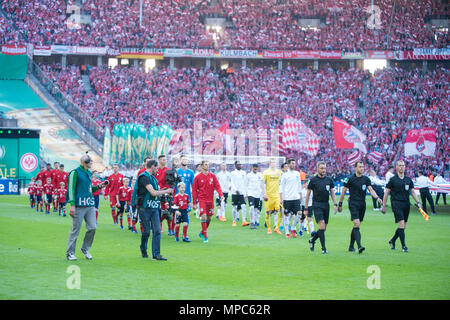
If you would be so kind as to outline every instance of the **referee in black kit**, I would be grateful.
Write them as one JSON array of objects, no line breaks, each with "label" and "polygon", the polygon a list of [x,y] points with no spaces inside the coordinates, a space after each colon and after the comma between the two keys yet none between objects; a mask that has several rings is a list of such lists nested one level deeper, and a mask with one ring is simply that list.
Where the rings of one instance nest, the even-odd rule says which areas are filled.
[{"label": "referee in black kit", "polygon": [[405,242],[405,230],[410,210],[409,195],[411,194],[416,202],[417,207],[422,208],[414,188],[414,183],[410,177],[405,176],[405,164],[403,160],[396,161],[396,173],[389,181],[386,186],[384,195],[381,213],[386,214],[386,204],[389,194],[391,194],[391,205],[394,215],[396,224],[398,222],[398,227],[393,237],[389,242],[391,249],[395,250],[395,242],[397,238],[400,238],[403,252],[408,252]]},{"label": "referee in black kit", "polygon": [[364,218],[366,209],[366,191],[369,191],[373,198],[381,205],[382,201],[371,186],[371,181],[368,176],[363,175],[364,169],[364,163],[361,161],[357,161],[354,166],[355,168],[355,173],[349,177],[345,179],[339,202],[338,211],[342,213],[342,205],[347,189],[349,190],[350,196],[348,201],[348,205],[352,222],[353,220],[353,228],[351,234],[349,247],[348,251],[355,252],[354,244],[356,240],[358,248],[358,253],[362,253],[365,249],[361,244],[360,225]]},{"label": "referee in black kit", "polygon": [[[309,182],[305,200],[305,204],[307,204],[312,190],[313,192],[313,200],[312,205],[315,218],[318,225],[319,229],[309,241],[310,245],[310,250],[314,251],[315,242],[319,237],[322,247],[322,253],[327,254],[328,252],[325,245],[325,231],[328,223],[330,207],[329,206],[329,196],[330,194],[334,204],[334,215],[337,211],[337,206],[333,180],[329,177],[325,176],[326,172],[326,163],[320,160],[317,164],[317,174]],[[308,209],[305,209],[305,217],[308,213]]]}]

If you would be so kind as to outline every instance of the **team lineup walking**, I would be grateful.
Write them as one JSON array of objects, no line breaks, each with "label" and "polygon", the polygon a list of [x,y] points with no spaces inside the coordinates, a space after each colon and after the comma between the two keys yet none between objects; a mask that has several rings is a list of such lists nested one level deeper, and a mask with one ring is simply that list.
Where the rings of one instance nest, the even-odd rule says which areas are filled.
[{"label": "team lineup walking", "polygon": [[[199,219],[201,229],[199,236],[203,243],[209,243],[209,229],[214,215],[218,223],[225,223],[229,195],[231,195],[231,227],[240,227],[255,230],[259,230],[262,213],[267,235],[284,234],[287,239],[302,238],[305,232],[310,235],[308,242],[310,251],[314,251],[317,239],[320,241],[322,254],[328,254],[325,235],[330,221],[330,211],[349,214],[352,224],[348,251],[362,253],[366,250],[360,229],[366,215],[366,196],[373,198],[373,210],[386,214],[387,199],[391,197],[391,206],[397,228],[392,238],[387,240],[389,247],[394,251],[396,241],[399,237],[403,252],[407,252],[405,231],[410,211],[409,194],[414,198],[416,207],[422,208],[412,180],[404,174],[406,165],[400,160],[388,171],[385,182],[377,177],[371,169],[366,176],[364,161],[356,161],[353,174],[343,179],[343,186],[338,201],[335,182],[327,173],[327,162],[321,161],[317,162],[315,175],[308,177],[296,167],[296,160],[290,157],[279,170],[276,159],[269,160],[267,169],[261,172],[259,164],[253,163],[247,173],[239,161],[233,162],[234,170],[229,173],[227,163],[217,165],[217,174],[212,172],[210,163],[204,159],[197,167],[197,175],[188,166],[188,156],[181,156],[179,161],[173,161],[173,169],[166,166],[166,156],[160,155],[156,161],[146,156],[143,167],[130,178],[121,173],[117,164],[112,165],[112,174],[106,174],[103,180],[90,171],[92,161],[87,155],[81,158],[82,167],[68,173],[64,172],[64,165],[55,162],[55,169],[43,168],[33,180],[28,190],[31,208],[50,214],[51,206],[62,217],[66,217],[66,203],[71,203],[70,216],[74,219],[74,204],[79,206],[78,211],[89,209],[88,228],[93,235],[97,223],[101,191],[109,203],[113,224],[124,230],[123,220],[125,215],[129,232],[137,233],[136,224],[140,222],[141,238],[140,250],[144,258],[148,257],[147,244],[151,232],[153,232],[152,245],[153,260],[165,261],[161,254],[161,236],[164,232],[163,220],[167,220],[167,235],[177,242],[190,243],[189,226],[193,222],[190,216]],[[67,259],[75,260],[75,243],[83,217],[77,220],[72,228],[67,251]],[[430,201],[428,186],[433,184],[419,173],[418,183],[423,202]],[[78,190],[72,177],[85,176],[84,191]],[[82,250],[87,259],[93,259],[88,251],[94,236],[90,236]],[[348,190],[348,211],[343,209],[343,203]],[[75,203],[76,195],[81,192],[84,198]],[[432,209],[434,215],[434,205],[431,201]]]}]

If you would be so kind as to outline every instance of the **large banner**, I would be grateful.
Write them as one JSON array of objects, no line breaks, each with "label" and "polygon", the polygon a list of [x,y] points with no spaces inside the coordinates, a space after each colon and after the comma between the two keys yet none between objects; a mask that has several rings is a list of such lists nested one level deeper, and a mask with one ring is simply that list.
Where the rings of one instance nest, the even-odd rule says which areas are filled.
[{"label": "large banner", "polygon": [[294,150],[308,154],[314,156],[318,153],[320,142],[319,137],[309,128],[301,121],[293,118],[289,116],[285,116],[282,133],[282,145],[285,149],[289,149]]},{"label": "large banner", "polygon": [[367,137],[359,130],[355,127],[340,119],[336,117],[333,117],[333,130],[336,148],[339,149],[352,149],[356,148],[365,154],[368,152],[364,143]]},{"label": "large banner", "polygon": [[28,57],[25,55],[10,55],[0,54],[0,79],[13,80],[24,80],[27,72],[28,61]]},{"label": "large banner", "polygon": [[435,152],[436,142],[436,128],[423,128],[421,129],[408,130],[406,139],[405,144],[405,156],[420,155],[430,156],[434,156]]},{"label": "large banner", "polygon": [[10,55],[25,55],[27,52],[27,46],[25,45],[7,44],[3,44],[1,49],[1,53],[3,54]]},{"label": "large banner", "polygon": [[30,179],[39,172],[39,164],[40,148],[39,137],[34,138],[0,138],[0,178],[25,179]]}]

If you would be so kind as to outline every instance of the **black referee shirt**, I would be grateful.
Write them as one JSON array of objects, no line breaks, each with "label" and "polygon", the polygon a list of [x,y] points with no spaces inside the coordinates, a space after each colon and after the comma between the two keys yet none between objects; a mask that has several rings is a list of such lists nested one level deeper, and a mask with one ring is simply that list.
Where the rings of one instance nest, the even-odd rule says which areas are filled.
[{"label": "black referee shirt", "polygon": [[356,174],[354,174],[344,180],[344,187],[348,188],[350,195],[350,200],[353,201],[365,201],[367,186],[371,186],[371,182],[369,178],[366,176],[362,175],[359,177],[356,176]]},{"label": "black referee shirt", "polygon": [[391,190],[390,192],[391,196],[391,201],[408,201],[409,203],[409,196],[411,191],[414,187],[414,183],[413,183],[412,179],[406,176],[402,179],[399,178],[397,174],[395,174],[389,181],[385,188],[387,188]]},{"label": "black referee shirt", "polygon": [[308,184],[308,189],[312,190],[313,192],[313,202],[324,202],[328,203],[329,199],[330,190],[334,187],[334,183],[332,179],[326,176],[322,178],[321,178],[317,175],[312,178]]}]

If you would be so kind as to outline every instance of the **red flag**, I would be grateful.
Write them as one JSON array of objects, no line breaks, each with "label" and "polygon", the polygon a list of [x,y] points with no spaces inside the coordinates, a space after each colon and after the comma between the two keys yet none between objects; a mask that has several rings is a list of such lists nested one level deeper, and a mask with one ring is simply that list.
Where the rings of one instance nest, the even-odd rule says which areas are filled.
[{"label": "red flag", "polygon": [[367,153],[367,150],[364,144],[366,137],[362,132],[355,127],[340,119],[336,117],[333,117],[333,130],[336,148],[339,149],[352,149],[356,148],[360,150],[364,153]]}]

